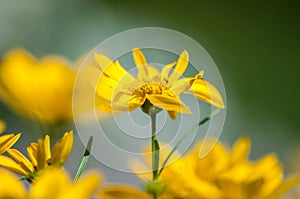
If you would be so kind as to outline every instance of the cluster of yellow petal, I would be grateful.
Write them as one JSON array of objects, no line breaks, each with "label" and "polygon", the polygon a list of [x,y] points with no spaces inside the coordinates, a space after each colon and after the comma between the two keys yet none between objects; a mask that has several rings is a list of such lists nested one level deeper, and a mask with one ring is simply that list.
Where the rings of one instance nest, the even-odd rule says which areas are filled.
[{"label": "cluster of yellow petal", "polygon": [[[166,182],[167,186],[166,194],[176,197],[183,198],[207,198],[236,199],[264,199],[279,198],[282,193],[299,181],[299,179],[293,179],[283,182],[283,173],[281,165],[274,154],[269,154],[257,161],[252,162],[248,160],[248,156],[250,147],[250,142],[246,137],[238,140],[232,150],[228,150],[218,141],[211,152],[204,158],[199,158],[199,154],[200,150],[205,150],[205,147],[211,146],[210,142],[216,142],[213,140],[207,140],[199,144],[198,148],[169,166],[165,170],[162,174],[161,179]],[[176,175],[176,181],[174,177]]]},{"label": "cluster of yellow petal", "polygon": [[[282,168],[275,155],[269,154],[257,161],[252,161],[248,160],[248,155],[250,147],[250,142],[246,137],[238,140],[232,150],[226,149],[221,143],[214,140],[207,140],[200,143],[195,150],[191,151],[185,156],[178,159],[164,169],[160,176],[161,182],[165,184],[165,192],[157,198],[164,199],[175,199],[180,198],[203,199],[273,199],[278,198],[289,189],[296,184],[300,182],[300,178],[294,178],[289,180],[283,181],[283,173]],[[122,195],[129,199],[142,198],[147,198],[152,199],[151,195],[133,188],[124,186],[113,186],[102,189],[99,194],[106,199],[115,199]],[[199,150],[205,150],[205,147],[212,146],[210,142],[217,143],[205,158],[199,158]],[[144,182],[151,181],[151,172],[144,174],[137,174]],[[135,162],[132,168],[137,169],[137,165]]]},{"label": "cluster of yellow petal", "polygon": [[88,199],[93,195],[100,183],[101,178],[98,172],[90,172],[82,178],[74,185],[70,180],[67,173],[64,170],[52,169],[40,174],[29,190],[25,189],[23,184],[18,178],[11,174],[5,171],[0,171],[1,180],[0,181],[0,199],[8,199],[6,198],[15,199],[78,199]]},{"label": "cluster of yellow petal", "polygon": [[[99,68],[102,73],[96,89],[96,103],[102,112],[116,113],[135,110],[139,107],[142,107],[149,102],[152,105],[168,111],[169,115],[172,119],[176,118],[178,113],[183,113],[187,114],[191,113],[190,109],[180,100],[180,94],[185,93],[192,94],[202,100],[219,108],[224,108],[224,103],[221,95],[217,89],[210,83],[202,79],[203,75],[203,71],[193,77],[185,78],[180,79],[188,66],[189,60],[189,56],[187,51],[183,51],[176,62],[165,65],[160,72],[157,68],[148,64],[141,50],[137,49],[133,49],[133,57],[138,71],[137,78],[134,77],[121,66],[118,60],[114,61],[104,55],[95,53],[94,56],[95,60],[100,67]],[[175,68],[171,74],[171,69],[175,64]]]},{"label": "cluster of yellow petal", "polygon": [[73,131],[65,133],[61,139],[54,145],[52,151],[50,149],[50,138],[47,134],[44,139],[45,140],[39,139],[37,143],[33,142],[27,147],[27,151],[30,161],[19,151],[16,149],[6,149],[6,151],[11,157],[4,156],[0,156],[0,167],[6,168],[6,169],[21,175],[28,176],[51,166],[56,166],[60,167],[64,164],[68,157],[72,149],[73,141]]},{"label": "cluster of yellow petal", "polygon": [[60,57],[54,56],[47,56],[40,60],[38,60],[23,49],[13,49],[3,56],[2,62],[0,64],[0,99],[13,110],[17,113],[30,119],[32,119],[42,123],[53,124],[72,121],[72,91],[76,73],[70,69],[70,65],[67,61]]}]

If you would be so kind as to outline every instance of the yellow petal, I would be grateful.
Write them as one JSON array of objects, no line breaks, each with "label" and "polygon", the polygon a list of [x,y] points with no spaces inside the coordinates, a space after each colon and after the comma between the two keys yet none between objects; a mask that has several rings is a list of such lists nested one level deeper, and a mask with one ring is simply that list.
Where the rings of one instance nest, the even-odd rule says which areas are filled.
[{"label": "yellow petal", "polygon": [[191,86],[193,83],[195,79],[196,78],[184,78],[180,79],[176,81],[171,85],[170,90],[172,90],[175,95],[179,95],[184,92],[188,90]]},{"label": "yellow petal", "polygon": [[161,75],[159,70],[156,67],[148,65],[144,65],[142,66],[138,66],[138,70],[139,70],[137,78],[138,81],[144,83],[160,83],[161,79]]},{"label": "yellow petal", "polygon": [[51,158],[50,143],[50,138],[47,134],[44,139],[45,140],[39,139],[38,142],[38,152],[37,156],[38,164],[38,170],[40,170],[48,166],[48,164]]},{"label": "yellow petal", "polygon": [[224,108],[225,106],[221,95],[219,92],[213,85],[206,81],[201,79],[196,79],[193,83],[191,88],[187,91],[188,93],[193,94],[198,98],[202,100],[219,108]]},{"label": "yellow petal", "polygon": [[138,74],[137,79],[140,81],[149,83],[152,82],[159,82],[160,78],[160,73],[156,67],[150,66],[148,65],[145,57],[141,50],[137,48],[134,48],[132,52],[133,56],[136,66],[138,69]]},{"label": "yellow petal", "polygon": [[[104,75],[116,81],[119,81],[121,77],[125,76],[123,75],[128,75],[128,73],[120,64],[118,60],[115,62],[114,62],[106,56],[101,54],[94,53],[94,57],[99,66],[100,66],[100,70],[104,73]],[[131,75],[126,78],[135,79]]]},{"label": "yellow petal", "polygon": [[37,161],[37,157],[38,151],[37,153],[38,148],[38,144],[36,143],[31,143],[27,148],[27,153],[31,161],[33,166],[36,167],[37,167],[38,163]]},{"label": "yellow petal", "polygon": [[247,138],[240,138],[235,144],[232,151],[232,162],[235,163],[246,161],[248,158],[249,153],[250,149],[250,140]]},{"label": "yellow petal", "polygon": [[146,97],[153,105],[166,110],[169,111],[174,111],[186,114],[191,114],[191,112],[189,108],[182,102],[178,98],[174,96],[174,97],[168,95],[150,94],[152,95],[146,95]]},{"label": "yellow petal", "polygon": [[147,65],[147,62],[145,57],[141,50],[137,48],[134,48],[132,51],[133,56],[136,66],[140,66]]},{"label": "yellow petal", "polygon": [[174,111],[168,111],[168,115],[172,118],[170,119],[176,119],[177,118],[178,112]]},{"label": "yellow petal", "polygon": [[167,86],[168,85],[169,73],[171,69],[176,63],[177,62],[173,62],[171,63],[166,65],[162,68],[161,73],[161,81],[160,83],[165,86]]},{"label": "yellow petal", "polygon": [[123,84],[129,84],[134,81],[135,81],[134,77],[123,68],[117,60],[115,63],[111,61],[107,56],[95,54],[95,58],[97,62],[100,66],[102,68],[103,72],[99,79],[96,89],[96,93],[103,98],[107,100],[112,100],[114,96],[117,92],[117,88],[123,88]]},{"label": "yellow petal", "polygon": [[184,50],[179,57],[175,68],[173,72],[170,76],[169,79],[169,85],[172,85],[173,82],[177,80],[180,76],[182,76],[186,69],[188,65],[189,61],[189,55],[187,51],[185,50]]},{"label": "yellow petal", "polygon": [[15,149],[11,149],[7,150],[7,152],[14,161],[18,164],[28,173],[32,173],[34,172],[34,168],[30,161],[19,151]]},{"label": "yellow petal", "polygon": [[68,176],[61,170],[49,169],[51,170],[46,170],[37,177],[28,195],[29,197],[27,198],[38,199],[42,199],[40,198],[46,199],[50,199],[57,198],[63,194],[68,191],[71,191],[71,185]]},{"label": "yellow petal", "polygon": [[269,199],[275,199],[279,198],[290,189],[300,183],[300,178],[298,177],[294,178],[289,179],[282,184],[281,184],[279,188],[278,188],[272,193],[271,194],[268,198]]},{"label": "yellow petal", "polygon": [[100,179],[101,181],[100,174],[97,172],[90,172],[88,173],[87,173],[83,176],[80,179],[72,188],[70,191],[67,191],[58,198],[56,199],[87,199],[91,197],[95,192],[100,184]]},{"label": "yellow petal", "polygon": [[127,186],[110,186],[112,187],[108,187],[102,188],[98,194],[101,198],[106,199],[150,199],[152,198],[148,195],[134,188]]},{"label": "yellow petal", "polygon": [[59,165],[63,165],[69,156],[72,149],[73,143],[73,131],[69,131],[71,132],[66,132],[62,138],[55,144],[52,150],[52,155],[51,164],[54,164],[59,162]]},{"label": "yellow petal", "polygon": [[15,144],[16,141],[20,138],[21,134],[22,133],[20,133],[16,135],[12,134],[9,134],[1,136],[0,137],[0,155],[2,154],[8,149]]},{"label": "yellow petal", "polygon": [[18,164],[14,161],[8,157],[6,156],[0,155],[0,167],[4,168],[15,173],[20,174],[24,176],[26,176],[28,173],[22,166]]},{"label": "yellow petal", "polygon": [[0,171],[1,180],[0,181],[0,198],[3,199],[9,199],[7,198],[16,199],[24,199],[26,198],[26,194],[25,189],[23,185],[20,180],[16,177],[7,172],[3,171]]}]

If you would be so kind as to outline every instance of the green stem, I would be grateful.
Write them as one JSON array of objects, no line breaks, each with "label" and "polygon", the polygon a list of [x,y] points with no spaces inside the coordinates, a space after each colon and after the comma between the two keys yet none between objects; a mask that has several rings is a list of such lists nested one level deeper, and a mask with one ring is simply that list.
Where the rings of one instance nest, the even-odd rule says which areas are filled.
[{"label": "green stem", "polygon": [[92,148],[93,136],[90,136],[86,149],[80,164],[78,168],[77,172],[74,178],[73,183],[76,184],[76,183],[79,179],[82,173],[85,168],[89,158],[91,149]]},{"label": "green stem", "polygon": [[158,140],[156,136],[156,114],[152,115],[151,114],[152,132],[152,160],[153,176],[153,180],[156,180],[158,176],[159,158],[159,151],[160,149]]},{"label": "green stem", "polygon": [[[160,149],[159,142],[156,136],[156,116],[162,109],[159,108],[152,105],[149,109],[148,112],[148,113],[151,118],[152,135],[151,137],[152,155],[152,166],[153,178],[153,182],[157,180],[158,178],[159,160],[159,155]],[[154,199],[157,199],[158,195],[158,194],[155,190],[152,194]]]}]

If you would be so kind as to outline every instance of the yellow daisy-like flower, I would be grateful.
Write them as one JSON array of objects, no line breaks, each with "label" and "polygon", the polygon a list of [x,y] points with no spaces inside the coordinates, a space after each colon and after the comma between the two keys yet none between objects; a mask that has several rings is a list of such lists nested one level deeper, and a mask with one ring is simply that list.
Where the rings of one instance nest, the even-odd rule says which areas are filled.
[{"label": "yellow daisy-like flower", "polygon": [[11,158],[4,156],[0,156],[0,166],[9,170],[27,177],[34,178],[32,174],[36,174],[37,172],[42,170],[51,166],[56,166],[61,167],[66,161],[71,151],[73,143],[73,131],[65,133],[61,139],[54,145],[52,151],[50,151],[50,138],[47,134],[44,139],[45,140],[39,139],[37,143],[32,143],[27,147],[27,151],[30,161],[19,151],[16,149],[8,149],[7,152]]},{"label": "yellow daisy-like flower", "polygon": [[10,148],[17,142],[21,135],[21,133],[20,133],[16,135],[12,134],[9,134],[0,136],[0,155],[2,155],[4,153]]},{"label": "yellow daisy-like flower", "polygon": [[4,121],[0,119],[0,134],[3,133],[6,127],[6,125]]},{"label": "yellow daisy-like flower", "polygon": [[[119,61],[113,61],[104,55],[95,53],[94,57],[99,66],[102,73],[97,86],[96,91],[97,97],[96,102],[102,112],[117,113],[127,111],[132,111],[140,107],[147,113],[148,110],[151,105],[167,110],[171,118],[175,119],[178,113],[183,113],[187,114],[191,113],[190,109],[181,101],[179,97],[181,93],[186,93],[193,94],[198,98],[208,103],[220,108],[224,108],[224,103],[221,95],[217,89],[210,83],[202,79],[204,73],[202,71],[194,77],[184,78],[180,79],[187,67],[189,62],[189,56],[187,51],[183,51],[177,62],[165,65],[161,71],[161,72],[155,67],[148,64],[141,50],[137,49],[133,49],[133,57],[139,72],[136,79],[130,74],[120,65]],[[174,65],[176,65],[172,73],[169,74]]]},{"label": "yellow daisy-like flower", "polygon": [[38,60],[23,49],[14,49],[6,53],[0,63],[0,99],[14,111],[19,114],[27,118],[35,120],[42,123],[53,124],[68,122],[72,120],[72,91],[76,73],[70,69],[71,64],[62,58],[55,56],[48,56]]},{"label": "yellow daisy-like flower", "polygon": [[[159,178],[160,183],[158,189],[164,184],[164,192],[157,198],[162,199],[175,199],[179,198],[204,199],[275,199],[279,197],[296,184],[300,182],[300,178],[295,178],[284,181],[282,167],[274,154],[267,155],[257,161],[248,161],[248,155],[250,147],[250,142],[246,137],[238,140],[232,150],[228,150],[218,141],[211,152],[205,157],[201,159],[199,157],[199,150],[212,145],[207,142],[216,142],[212,140],[199,143],[197,149],[178,159],[164,169]],[[102,189],[99,194],[105,199],[115,199],[123,195],[123,199],[136,198],[152,198],[151,195],[133,188],[126,186],[113,186]],[[145,182],[151,182],[153,173],[149,173],[142,173],[136,174]],[[137,171],[145,171],[146,166],[136,162],[131,166]],[[151,165],[150,158],[148,159],[149,165]]]},{"label": "yellow daisy-like flower", "polygon": [[90,172],[82,177],[75,185],[71,182],[67,173],[63,170],[57,170],[51,169],[41,174],[32,185],[31,190],[26,190],[23,184],[18,178],[13,175],[9,173],[4,171],[0,171],[1,180],[0,181],[0,199],[8,199],[6,198],[15,199],[78,199],[87,199],[93,196],[93,195],[100,183],[101,179],[99,173],[95,172]]}]

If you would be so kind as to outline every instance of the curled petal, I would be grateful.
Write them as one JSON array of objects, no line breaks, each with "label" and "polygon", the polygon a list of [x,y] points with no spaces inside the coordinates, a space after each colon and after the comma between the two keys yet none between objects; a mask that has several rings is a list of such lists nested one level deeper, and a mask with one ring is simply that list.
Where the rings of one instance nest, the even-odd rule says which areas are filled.
[{"label": "curled petal", "polygon": [[196,79],[189,90],[187,90],[188,93],[193,94],[198,98],[202,100],[219,108],[222,108],[222,110],[225,106],[221,95],[219,92],[213,85],[206,81],[202,79]]}]

